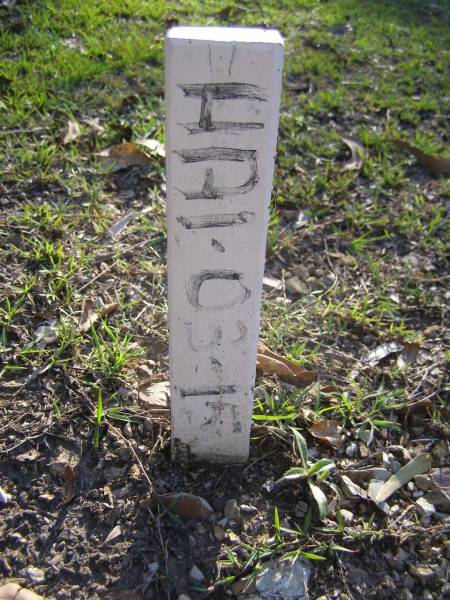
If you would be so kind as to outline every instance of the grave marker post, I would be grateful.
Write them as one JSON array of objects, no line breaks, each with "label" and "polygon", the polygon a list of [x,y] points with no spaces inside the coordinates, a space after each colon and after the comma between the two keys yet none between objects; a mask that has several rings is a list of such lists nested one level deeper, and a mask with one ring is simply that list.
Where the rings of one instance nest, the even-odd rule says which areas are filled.
[{"label": "grave marker post", "polygon": [[248,28],[175,27],[168,32],[165,44],[167,212],[168,222],[168,266],[172,440],[172,455],[216,462],[244,462],[248,457],[262,286],[267,229],[277,133],[283,56],[283,41],[278,31]]}]

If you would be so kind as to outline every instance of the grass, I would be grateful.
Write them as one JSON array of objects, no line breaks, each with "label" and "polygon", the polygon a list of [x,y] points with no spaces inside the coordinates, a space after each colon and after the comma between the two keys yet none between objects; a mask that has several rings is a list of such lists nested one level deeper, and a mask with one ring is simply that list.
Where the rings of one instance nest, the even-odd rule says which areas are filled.
[{"label": "grass", "polygon": [[[408,405],[432,397],[433,409],[418,418],[428,436],[442,438],[446,435],[445,338],[448,333],[445,324],[449,223],[446,210],[450,192],[448,179],[434,177],[391,143],[397,136],[436,156],[448,156],[448,75],[450,11],[444,2],[385,0],[293,0],[254,2],[180,0],[177,4],[154,0],[103,1],[41,0],[0,8],[0,153],[3,165],[0,175],[0,244],[2,252],[0,306],[0,376],[6,387],[31,402],[51,379],[71,394],[50,398],[44,409],[55,422],[71,418],[74,399],[87,394],[89,409],[80,409],[84,420],[93,425],[93,446],[101,453],[106,421],[129,421],[128,407],[135,388],[137,366],[144,364],[158,380],[167,378],[164,161],[157,157],[149,169],[132,168],[110,176],[103,170],[97,153],[112,145],[145,136],[164,142],[163,35],[171,24],[274,26],[287,38],[276,172],[268,236],[266,272],[282,281],[288,292],[264,294],[261,334],[269,348],[322,375],[318,384],[295,389],[271,377],[258,378],[253,419],[285,434],[302,428],[304,445],[315,443],[307,431],[312,420],[336,419],[352,439],[376,445],[410,438]],[[325,516],[325,503],[314,465],[340,467],[339,458],[321,458],[312,465],[297,437],[301,467],[294,452],[288,451],[292,469],[304,469],[319,510],[310,510],[303,523],[284,530],[276,507],[273,525],[276,539],[273,545],[247,545],[239,559],[232,551],[222,562],[231,572],[259,564],[264,553],[288,552],[293,530],[301,542],[293,553],[325,555],[350,535],[355,539],[377,539],[388,526],[377,514],[349,532],[339,517],[334,542],[315,541]],[[363,353],[387,341],[419,342],[419,362],[400,367],[392,356],[371,368],[360,361]],[[78,323],[86,298],[100,305],[118,301],[119,309],[81,332]],[[349,155],[341,136],[353,136],[365,146],[368,156],[360,173],[342,170]],[[70,118],[80,124],[81,136],[64,146],[60,135]],[[136,215],[120,237],[110,236],[110,226],[132,210]],[[35,331],[44,324],[55,328],[55,341],[40,346]],[[290,293],[288,281],[300,276],[304,292]],[[308,218],[299,229],[294,226],[299,210]],[[339,482],[333,472],[328,483]]]}]

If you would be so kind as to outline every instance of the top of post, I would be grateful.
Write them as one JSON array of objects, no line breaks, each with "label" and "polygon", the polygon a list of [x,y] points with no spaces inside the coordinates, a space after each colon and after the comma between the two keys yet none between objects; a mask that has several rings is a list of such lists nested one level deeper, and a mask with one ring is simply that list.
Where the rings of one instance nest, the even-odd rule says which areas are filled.
[{"label": "top of post", "polygon": [[199,27],[181,26],[171,28],[166,35],[166,40],[192,40],[202,42],[218,42],[255,43],[274,44],[284,46],[284,41],[280,33],[274,29],[268,29],[245,27]]}]

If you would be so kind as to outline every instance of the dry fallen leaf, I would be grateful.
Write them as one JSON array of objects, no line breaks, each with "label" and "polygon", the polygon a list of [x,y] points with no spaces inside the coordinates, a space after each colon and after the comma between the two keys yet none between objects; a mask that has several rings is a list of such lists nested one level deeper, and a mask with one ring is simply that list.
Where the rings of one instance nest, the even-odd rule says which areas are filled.
[{"label": "dry fallen leaf", "polygon": [[396,139],[393,139],[393,143],[400,148],[409,152],[417,158],[418,162],[430,171],[436,174],[450,174],[450,158],[438,158],[432,155],[426,154],[419,149],[405,141]]},{"label": "dry fallen leaf", "polygon": [[82,333],[88,331],[93,324],[100,318],[105,316],[111,313],[116,310],[119,306],[119,302],[114,302],[105,305],[99,310],[92,301],[88,300],[83,300],[82,313],[78,325],[77,329],[78,333]]},{"label": "dry fallen leaf", "polygon": [[385,482],[378,492],[375,499],[376,502],[383,502],[389,498],[393,494],[412,479],[417,476],[425,473],[431,469],[431,456],[427,453],[421,453],[409,462]]},{"label": "dry fallen leaf", "polygon": [[133,166],[148,167],[154,163],[154,159],[153,159],[136,145],[132,143],[122,143],[102,152],[98,155],[104,157],[104,164],[112,172],[113,172]]},{"label": "dry fallen leaf", "polygon": [[302,368],[291,361],[272,352],[261,340],[258,345],[258,352],[256,366],[257,370],[263,371],[268,373],[275,374],[283,380],[295,385],[314,382],[317,378],[317,374]]},{"label": "dry fallen leaf", "polygon": [[135,211],[131,211],[125,215],[125,216],[118,220],[112,225],[108,231],[108,236],[115,237],[119,235],[132,221],[136,216]]},{"label": "dry fallen leaf", "polygon": [[361,358],[362,362],[368,363],[372,366],[374,366],[388,356],[392,354],[401,353],[397,359],[398,368],[403,368],[407,365],[410,365],[414,363],[417,357],[420,346],[419,344],[412,342],[388,342],[376,347],[376,348],[364,354]]},{"label": "dry fallen leaf", "polygon": [[209,503],[203,497],[181,492],[163,495],[158,497],[159,502],[163,505],[165,509],[177,515],[182,518],[190,518],[207,519],[212,514],[213,510]]},{"label": "dry fallen leaf", "polygon": [[362,167],[367,157],[367,153],[365,149],[360,142],[348,137],[344,136],[340,138],[349,148],[351,152],[352,156],[350,160],[344,164],[342,170],[345,171],[355,170],[359,171]]},{"label": "dry fallen leaf", "polygon": [[292,438],[290,434],[285,430],[281,428],[274,426],[260,424],[252,424],[251,428],[251,432],[252,436],[261,434],[266,435],[274,435],[290,442]]},{"label": "dry fallen leaf", "polygon": [[408,365],[414,364],[417,358],[420,347],[419,343],[411,342],[404,342],[403,345],[403,349],[401,353],[397,358],[397,364],[399,368],[404,368]]},{"label": "dry fallen leaf", "polygon": [[342,439],[341,432],[342,428],[338,421],[332,420],[322,420],[314,423],[310,428],[310,433],[315,437],[322,441],[324,441],[331,445],[332,447],[337,448],[341,443]]},{"label": "dry fallen leaf", "polygon": [[370,468],[356,469],[352,469],[345,471],[346,476],[350,478],[353,482],[359,485],[362,482],[367,482],[373,479],[383,481],[383,482],[388,480],[391,474],[387,469],[380,467],[368,467]]},{"label": "dry fallen leaf", "polygon": [[62,478],[64,487],[64,498],[61,504],[63,506],[69,503],[73,498],[75,494],[76,490],[76,483],[74,470],[72,468],[69,464],[66,464],[64,470],[62,474]]},{"label": "dry fallen leaf", "polygon": [[369,497],[367,491],[355,483],[346,475],[342,475],[341,477],[344,487],[348,494],[353,496],[357,496],[368,501]]},{"label": "dry fallen leaf", "polygon": [[33,461],[39,456],[39,452],[35,449],[30,449],[30,450],[26,452],[16,456],[15,459],[16,460],[20,462]]},{"label": "dry fallen leaf", "polygon": [[60,42],[67,48],[76,50],[83,54],[87,54],[87,50],[82,41],[74,37],[64,39]]},{"label": "dry fallen leaf", "polygon": [[23,588],[15,583],[7,583],[7,584],[0,586],[0,600],[44,600],[43,597],[30,590]]},{"label": "dry fallen leaf", "polygon": [[356,260],[353,256],[342,253],[338,251],[334,251],[334,252],[331,251],[327,253],[330,257],[335,258],[339,260],[346,266],[350,267],[354,267],[358,264]]},{"label": "dry fallen leaf", "polygon": [[76,121],[69,120],[67,125],[60,136],[60,140],[63,145],[65,145],[75,140],[81,135],[81,131],[79,126]]},{"label": "dry fallen leaf", "polygon": [[167,380],[163,382],[159,382],[149,386],[139,389],[138,396],[141,406],[148,408],[169,408],[170,396],[170,384]]},{"label": "dry fallen leaf", "polygon": [[91,117],[86,117],[82,119],[82,121],[91,127],[93,131],[99,134],[102,134],[105,130],[103,126],[101,125],[98,117],[93,118]]},{"label": "dry fallen leaf", "polygon": [[165,157],[165,145],[157,140],[153,139],[137,138],[136,140],[136,144],[144,146],[149,149],[152,153],[156,154],[162,157]]},{"label": "dry fallen leaf", "polygon": [[103,543],[103,544],[107,544],[117,540],[121,535],[122,533],[120,525],[117,525],[111,530],[105,539]]},{"label": "dry fallen leaf", "polygon": [[361,357],[362,362],[368,363],[373,366],[391,354],[401,352],[403,349],[403,344],[396,342],[392,342],[388,343],[385,343],[366,353]]}]

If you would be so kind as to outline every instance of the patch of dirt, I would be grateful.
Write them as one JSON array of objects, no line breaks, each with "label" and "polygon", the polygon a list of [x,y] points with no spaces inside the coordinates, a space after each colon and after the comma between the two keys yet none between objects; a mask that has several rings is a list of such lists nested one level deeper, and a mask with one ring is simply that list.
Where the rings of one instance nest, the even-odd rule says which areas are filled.
[{"label": "patch of dirt", "polygon": [[[1,453],[0,484],[13,498],[0,508],[0,568],[4,579],[32,588],[47,598],[65,599],[80,598],[177,598],[182,592],[196,598],[205,596],[195,590],[188,573],[195,564],[205,576],[204,590],[218,580],[219,561],[226,559],[226,549],[234,551],[238,560],[247,556],[242,543],[255,547],[268,544],[273,536],[273,509],[277,506],[283,519],[291,525],[297,501],[307,499],[301,487],[284,491],[275,498],[265,491],[265,483],[279,477],[292,463],[291,446],[257,430],[249,462],[244,466],[222,466],[194,465],[187,467],[171,462],[169,454],[169,424],[166,418],[149,416],[125,427],[107,426],[103,429],[98,453],[92,446],[92,431],[85,420],[73,419],[67,422],[52,420],[32,440],[7,425],[6,450]],[[386,553],[401,542],[403,525],[391,528],[392,534],[373,531],[372,542],[342,535],[340,543],[356,554],[330,553],[327,563],[314,563],[311,598],[400,598],[406,585],[411,586],[409,598],[424,598],[424,587],[437,595],[440,583],[436,575],[424,586],[412,576],[405,580],[406,563],[385,560]],[[194,519],[183,521],[161,507],[153,494],[161,494],[177,491],[189,492],[205,498],[214,510],[213,516],[204,522]],[[408,565],[429,561],[434,552],[435,568],[444,569],[445,558],[440,554],[445,526],[435,526],[428,530],[417,528],[413,541],[405,534],[405,548],[411,548]],[[223,540],[217,530],[217,523],[223,520],[226,501],[231,499],[254,508],[249,514],[239,514],[223,528]],[[76,488],[74,499],[65,504],[65,483],[56,467],[57,463],[72,465]],[[43,571],[44,582],[32,584],[26,570],[31,566]],[[217,585],[208,597],[220,599],[231,595]],[[133,451],[139,458],[155,489],[150,488]],[[11,396],[2,409],[10,408],[10,419],[14,421],[13,400]],[[373,508],[360,504],[355,514],[365,515]],[[28,421],[36,419],[40,407],[36,406]],[[331,535],[317,533],[324,543]],[[104,540],[114,531],[116,536],[109,542]],[[222,575],[236,572],[222,567]]]}]

